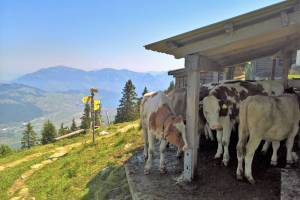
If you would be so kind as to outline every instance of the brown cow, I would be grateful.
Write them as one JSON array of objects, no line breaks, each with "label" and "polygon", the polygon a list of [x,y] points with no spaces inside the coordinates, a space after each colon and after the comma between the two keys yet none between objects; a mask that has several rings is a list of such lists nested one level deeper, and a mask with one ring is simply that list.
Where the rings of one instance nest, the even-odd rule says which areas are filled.
[{"label": "brown cow", "polygon": [[160,169],[161,173],[165,173],[166,170],[165,165],[165,157],[164,153],[168,142],[175,145],[182,150],[186,150],[188,147],[186,136],[185,127],[182,117],[176,115],[173,109],[172,104],[169,98],[162,92],[155,93],[149,93],[145,94],[141,103],[140,113],[141,117],[141,123],[144,135],[145,144],[144,145],[144,154],[146,162],[144,170],[144,174],[148,174],[152,166],[153,157],[154,149],[154,142],[155,138],[161,140],[160,147]]}]

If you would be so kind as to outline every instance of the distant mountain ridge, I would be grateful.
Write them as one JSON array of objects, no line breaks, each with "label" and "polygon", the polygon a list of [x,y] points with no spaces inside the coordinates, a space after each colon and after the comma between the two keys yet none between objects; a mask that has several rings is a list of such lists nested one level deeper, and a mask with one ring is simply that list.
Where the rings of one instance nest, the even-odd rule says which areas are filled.
[{"label": "distant mountain ridge", "polygon": [[172,78],[166,74],[168,72],[152,72],[146,73],[140,72],[136,72],[124,69],[119,70],[110,68],[104,68],[99,70],[87,71],[64,66],[57,66],[42,69],[32,73],[22,76],[12,82],[16,83],[23,84],[41,89],[47,91],[56,92],[75,91],[86,92],[90,87],[95,87],[99,89],[102,100],[105,107],[116,107],[121,96],[121,91],[128,79],[131,79],[136,87],[136,90],[139,96],[146,85],[149,91],[163,90],[167,88]]}]

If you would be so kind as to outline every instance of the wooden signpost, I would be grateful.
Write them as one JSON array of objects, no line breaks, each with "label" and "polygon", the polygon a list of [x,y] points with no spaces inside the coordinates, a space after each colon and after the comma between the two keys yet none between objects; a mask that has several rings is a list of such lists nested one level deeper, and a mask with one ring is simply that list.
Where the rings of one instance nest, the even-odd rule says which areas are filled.
[{"label": "wooden signpost", "polygon": [[82,102],[85,104],[88,104],[90,102],[91,113],[92,123],[93,140],[93,144],[95,144],[95,120],[96,118],[95,111],[100,109],[100,100],[94,100],[94,95],[99,91],[95,88],[91,88],[90,90],[91,96],[85,96],[82,98]]}]

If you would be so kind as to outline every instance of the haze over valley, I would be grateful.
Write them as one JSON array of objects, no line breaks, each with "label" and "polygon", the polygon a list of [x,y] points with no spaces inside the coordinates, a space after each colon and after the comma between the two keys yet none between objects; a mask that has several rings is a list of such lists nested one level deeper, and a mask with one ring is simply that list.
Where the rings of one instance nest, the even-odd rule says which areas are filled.
[{"label": "haze over valley", "polygon": [[108,68],[92,71],[86,71],[64,66],[57,66],[42,69],[33,73],[26,74],[8,83],[0,83],[0,143],[9,145],[15,147],[19,147],[22,133],[27,122],[31,122],[36,132],[39,133],[44,122],[48,119],[54,123],[57,128],[62,124],[69,126],[73,118],[75,118],[78,126],[80,123],[80,116],[82,115],[83,107],[81,99],[84,95],[89,95],[89,88],[96,87],[99,91],[95,98],[101,100],[103,108],[102,111],[103,119],[106,123],[106,111],[111,121],[114,117],[121,95],[122,88],[127,80],[131,79],[136,87],[136,91],[139,96],[146,85],[149,91],[163,90],[167,88],[172,78],[165,72],[153,72],[145,73],[126,70],[119,70]]}]

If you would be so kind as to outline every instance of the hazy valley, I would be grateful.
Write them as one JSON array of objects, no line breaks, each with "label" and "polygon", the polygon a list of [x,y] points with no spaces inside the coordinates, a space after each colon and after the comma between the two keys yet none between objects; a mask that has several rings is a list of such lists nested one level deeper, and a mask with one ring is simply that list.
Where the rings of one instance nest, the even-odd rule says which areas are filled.
[{"label": "hazy valley", "polygon": [[171,79],[166,72],[150,73],[142,73],[125,70],[105,69],[94,71],[85,71],[67,67],[51,67],[29,74],[27,74],[9,83],[0,83],[0,143],[9,145],[15,147],[19,147],[20,143],[20,139],[26,123],[30,121],[34,127],[34,130],[39,134],[43,124],[48,119],[54,123],[57,128],[62,124],[69,126],[73,117],[79,126],[83,107],[80,99],[85,95],[89,95],[88,91],[90,87],[95,87],[99,89],[99,94],[96,95],[96,99],[101,99],[103,107],[103,121],[107,121],[106,112],[111,121],[114,117],[121,94],[122,89],[127,80],[132,79],[139,97],[145,85],[150,90],[162,90],[168,87]]}]

